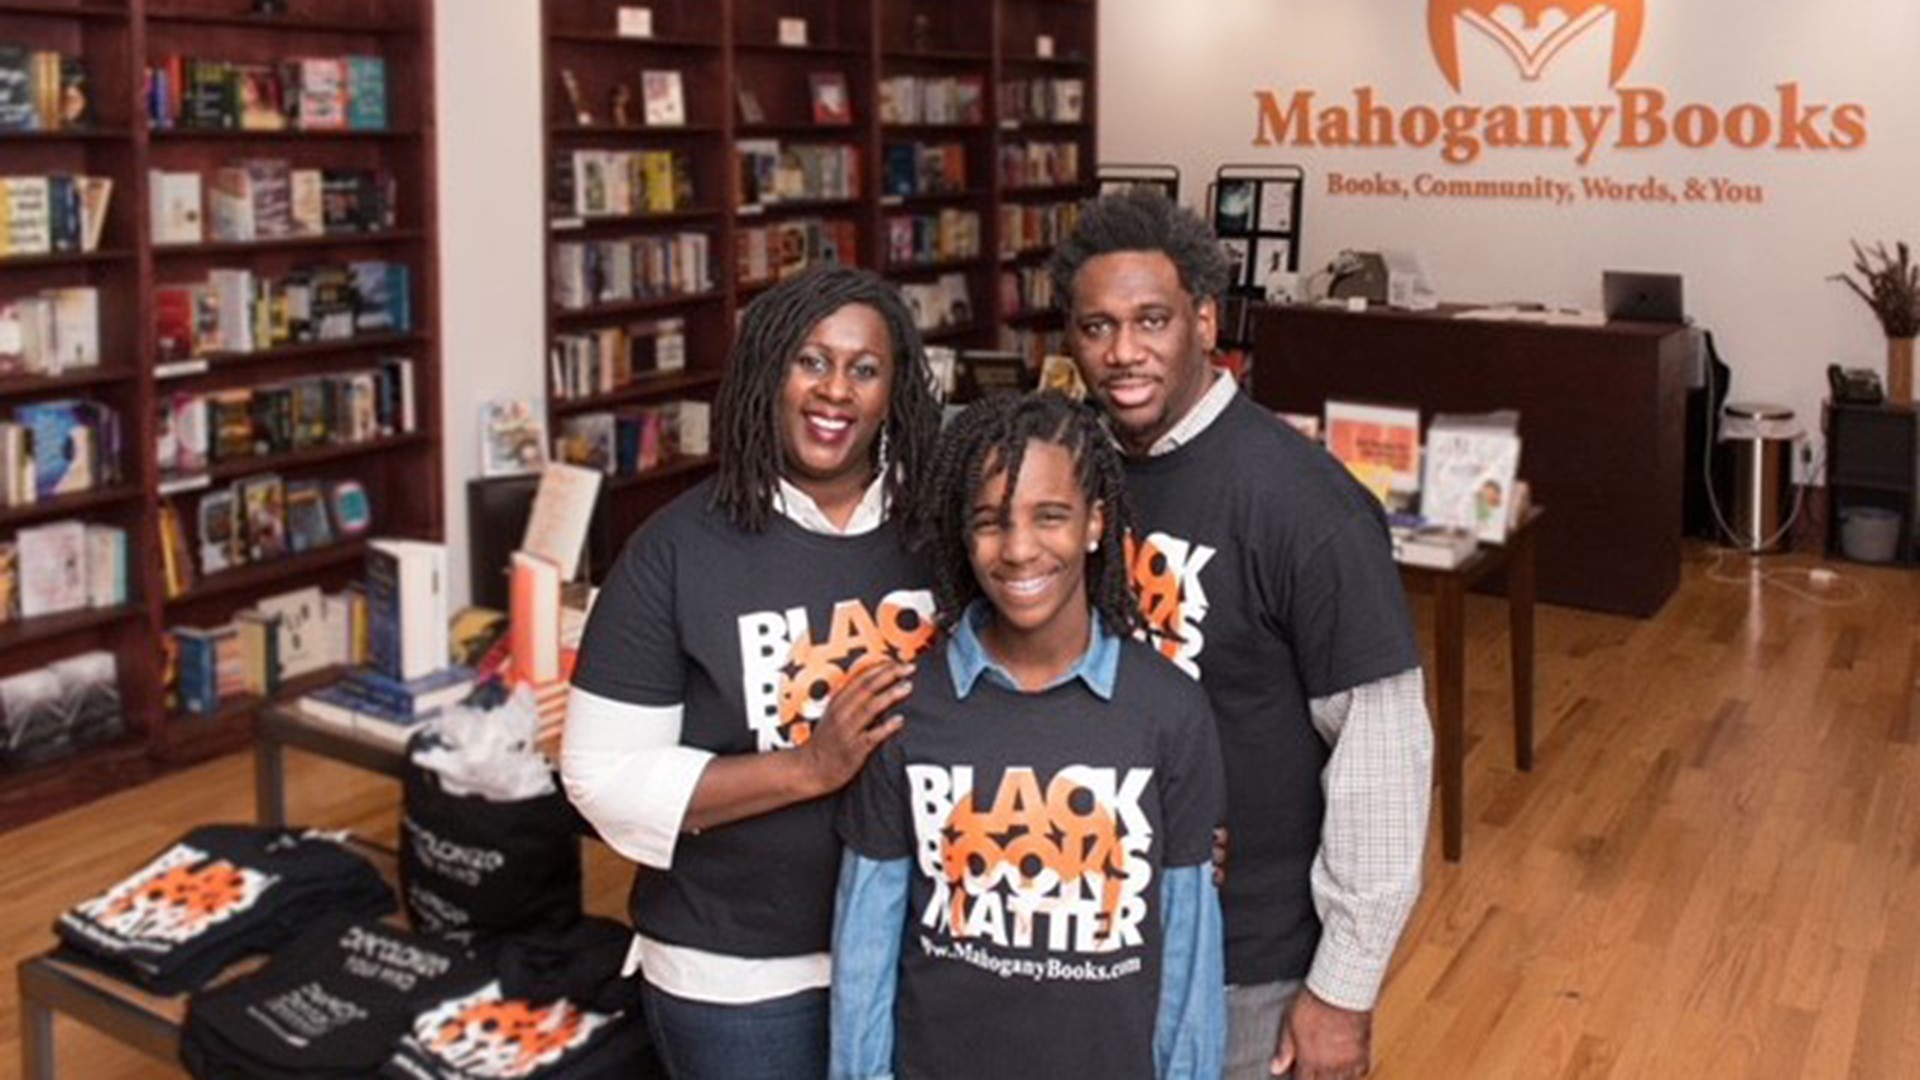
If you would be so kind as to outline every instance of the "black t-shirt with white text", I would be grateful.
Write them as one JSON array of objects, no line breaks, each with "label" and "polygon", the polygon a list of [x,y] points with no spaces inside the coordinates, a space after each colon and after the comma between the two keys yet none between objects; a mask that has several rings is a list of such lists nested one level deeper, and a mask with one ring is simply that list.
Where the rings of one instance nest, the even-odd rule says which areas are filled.
[{"label": "black t-shirt with white text", "polygon": [[[677,499],[636,533],[611,571],[589,617],[573,685],[600,697],[644,706],[684,705],[682,744],[725,755],[767,752],[803,744],[848,672],[869,658],[908,659],[933,637],[933,603],[923,568],[905,549],[893,522],[855,538],[815,534],[776,514],[758,535],[737,528],[712,506],[710,480]],[[840,850],[833,834],[834,799],[830,796],[679,838],[670,872],[642,872],[636,879],[631,910],[637,926],[655,940],[738,957],[778,957],[823,952],[830,946],[833,892]]]},{"label": "black t-shirt with white text", "polygon": [[956,700],[945,647],[922,660],[902,732],[879,749],[841,803],[840,831],[851,849],[874,860],[912,859],[896,1004],[896,1062],[900,1077],[1151,1077],[1162,943],[1161,887],[1165,868],[1204,864],[1225,805],[1218,746],[1204,694],[1143,644],[1122,642],[1112,701],[1103,700],[1078,678],[1034,694],[1018,693],[982,676],[964,700]]},{"label": "black t-shirt with white text", "polygon": [[1192,441],[1165,455],[1127,459],[1127,484],[1137,515],[1128,555],[1153,645],[1205,688],[1218,722],[1227,770],[1231,859],[1222,893],[1229,983],[1257,984],[1302,977],[1310,964],[1321,930],[1310,893],[1310,873],[1326,809],[1320,780],[1330,750],[1312,725],[1308,703],[1416,668],[1419,658],[1381,507],[1330,455],[1242,395]]}]

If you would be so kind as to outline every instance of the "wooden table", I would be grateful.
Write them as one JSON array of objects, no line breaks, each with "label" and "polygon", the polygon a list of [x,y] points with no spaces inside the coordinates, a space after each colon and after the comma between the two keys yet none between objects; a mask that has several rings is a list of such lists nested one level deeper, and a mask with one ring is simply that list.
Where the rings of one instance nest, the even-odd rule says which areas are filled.
[{"label": "wooden table", "polygon": [[1534,611],[1536,582],[1536,537],[1543,510],[1534,506],[1503,545],[1481,544],[1467,561],[1449,570],[1400,565],[1403,587],[1410,593],[1432,595],[1435,654],[1434,682],[1438,706],[1433,716],[1436,732],[1435,770],[1441,794],[1443,853],[1447,861],[1458,862],[1463,848],[1464,764],[1465,601],[1468,592],[1491,575],[1506,570],[1516,765],[1521,771],[1531,771],[1533,764]]},{"label": "wooden table", "polygon": [[290,706],[272,706],[258,715],[254,740],[256,816],[261,825],[286,825],[284,751],[290,747],[342,762],[376,773],[400,779],[405,758],[403,749],[371,740],[343,728],[311,719]]}]

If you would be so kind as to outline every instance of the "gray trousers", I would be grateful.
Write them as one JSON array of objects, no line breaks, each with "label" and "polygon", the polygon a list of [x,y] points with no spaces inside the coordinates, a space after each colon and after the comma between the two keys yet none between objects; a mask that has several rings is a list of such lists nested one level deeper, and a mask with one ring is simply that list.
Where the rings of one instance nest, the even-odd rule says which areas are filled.
[{"label": "gray trousers", "polygon": [[1227,988],[1228,1008],[1228,1036],[1225,1063],[1224,1080],[1270,1080],[1270,1068],[1282,1019],[1303,986],[1303,979],[1244,986],[1231,985]]}]

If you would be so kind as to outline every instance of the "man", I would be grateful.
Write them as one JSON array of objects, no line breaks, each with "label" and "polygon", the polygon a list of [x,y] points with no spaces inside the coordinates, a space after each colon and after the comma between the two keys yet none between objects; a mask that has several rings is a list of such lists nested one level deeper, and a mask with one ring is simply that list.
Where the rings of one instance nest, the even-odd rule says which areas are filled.
[{"label": "man", "polygon": [[1430,791],[1432,743],[1417,652],[1381,509],[1332,457],[1238,393],[1233,379],[1209,366],[1229,267],[1202,220],[1157,194],[1138,192],[1096,200],[1055,255],[1050,273],[1067,307],[1067,338],[1085,381],[1127,456],[1127,480],[1139,518],[1132,565],[1153,643],[1206,689],[1217,714],[1228,775],[1230,858],[1223,887],[1229,991],[1228,1070],[1230,1080],[1290,1074],[1297,1080],[1347,1080],[1369,1071],[1372,1012],[1394,945],[1418,896]]}]

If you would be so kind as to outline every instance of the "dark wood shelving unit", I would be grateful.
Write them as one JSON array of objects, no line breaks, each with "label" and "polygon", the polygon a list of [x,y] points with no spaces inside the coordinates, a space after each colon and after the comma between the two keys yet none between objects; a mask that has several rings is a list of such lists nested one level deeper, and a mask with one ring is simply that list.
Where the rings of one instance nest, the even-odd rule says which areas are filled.
[{"label": "dark wood shelving unit", "polygon": [[[548,424],[556,438],[568,418],[681,397],[709,399],[724,369],[733,328],[743,306],[775,282],[737,278],[743,231],[814,219],[851,224],[856,239],[851,260],[906,283],[925,283],[945,274],[964,274],[975,319],[965,326],[927,331],[929,342],[964,348],[1019,346],[1037,351],[1041,342],[1008,337],[1035,322],[1002,318],[1000,275],[1043,262],[1048,249],[1024,253],[1018,262],[1000,261],[1002,206],[1077,202],[1093,193],[1096,118],[1092,56],[1097,42],[1097,0],[993,0],[977,6],[934,0],[661,0],[651,5],[654,38],[623,37],[616,32],[618,5],[610,0],[543,0],[545,149],[549,166],[548,259],[560,245],[685,229],[709,235],[714,292],[567,309],[550,302],[547,323],[550,350],[560,334],[635,322],[681,317],[686,323],[687,370],[666,380],[653,376],[607,393],[567,399],[555,394],[549,365]],[[671,150],[688,156],[698,210],[584,218],[554,203],[554,178],[576,150]],[[858,192],[850,199],[788,199],[758,207],[738,205],[736,141],[771,139],[783,143],[849,145],[857,156]],[[609,478],[591,552],[613,553],[630,530],[712,468],[705,460]],[[880,122],[882,81],[897,77],[978,80],[983,113],[965,122]],[[889,220],[966,209],[979,214],[979,252],[961,257],[894,265],[888,253]],[[967,158],[965,191],[887,196],[882,184],[886,147],[895,143],[960,144]],[[1079,78],[1082,101],[1078,120],[1004,125],[999,110],[999,84],[1006,78]],[[637,72],[648,69],[681,71],[688,124],[678,127],[608,124],[613,87],[629,84],[636,117],[644,109]],[[1080,182],[1014,191],[1001,182],[1002,152],[1034,140],[1077,145]],[[824,73],[844,77],[853,114],[848,124],[815,123],[809,78]],[[578,124],[561,72],[571,73],[595,125]],[[806,20],[806,45],[780,44],[780,20]],[[748,124],[742,116],[741,91],[752,95],[765,114]],[[1058,60],[1035,60],[1040,35],[1052,37]]]},{"label": "dark wood shelving unit", "polygon": [[[367,541],[356,536],[323,549],[196,579],[184,596],[167,598],[159,539],[162,506],[172,505],[186,528],[190,558],[198,553],[194,510],[201,495],[230,478],[283,469],[318,479],[354,478],[364,485],[374,514],[370,534],[439,539],[444,536],[436,156],[433,141],[435,6],[431,0],[289,0],[284,17],[249,15],[240,0],[123,0],[80,4],[50,0],[0,0],[0,38],[85,59],[95,116],[87,128],[0,136],[7,174],[82,173],[110,176],[114,185],[100,250],[0,260],[0,302],[50,287],[88,285],[100,290],[101,369],[0,380],[0,414],[27,399],[69,394],[106,401],[120,413],[123,484],[0,510],[0,542],[27,524],[70,518],[116,525],[128,532],[130,604],[0,624],[0,678],[102,648],[115,655],[127,735],[66,757],[10,771],[0,762],[0,830],[143,780],[210,750],[243,744],[261,700],[235,699],[212,721],[169,711],[166,700],[166,630],[175,624],[216,626],[260,597],[314,584],[336,585],[357,575]],[[401,436],[213,466],[203,486],[184,491],[158,469],[156,412],[161,397],[191,390],[247,388],[388,357],[413,361],[415,427]],[[408,266],[412,330],[161,363],[154,324],[155,292],[162,284],[199,280],[210,267],[256,268],[275,277],[296,266],[372,256]],[[372,167],[395,177],[400,227],[390,230],[234,243],[156,246],[151,242],[149,171],[211,172],[238,158],[281,157],[297,168]],[[388,125],[380,130],[275,131],[155,127],[146,114],[145,69],[171,55],[264,64],[295,56],[370,55],[385,59]]]}]

